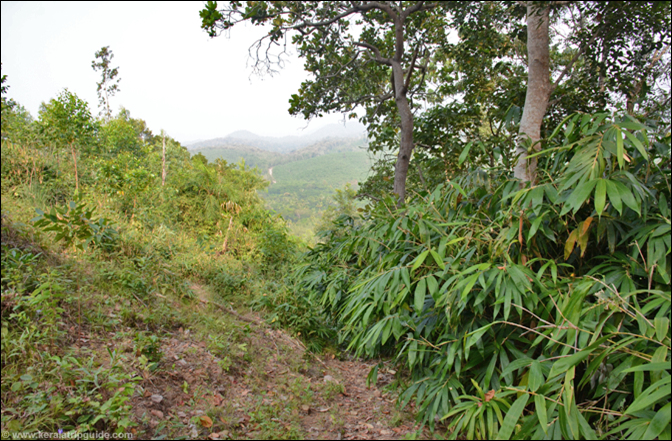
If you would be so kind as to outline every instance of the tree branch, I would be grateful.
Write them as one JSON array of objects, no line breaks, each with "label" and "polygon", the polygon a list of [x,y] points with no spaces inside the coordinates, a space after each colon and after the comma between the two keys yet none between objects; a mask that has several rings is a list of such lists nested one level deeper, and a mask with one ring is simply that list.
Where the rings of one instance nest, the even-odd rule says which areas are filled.
[{"label": "tree branch", "polygon": [[550,96],[560,83],[560,82],[571,70],[574,64],[578,59],[585,51],[595,40],[599,34],[602,29],[598,26],[588,42],[585,43],[577,52],[565,68],[561,73],[557,80],[551,84],[549,95]]},{"label": "tree branch", "polygon": [[368,43],[362,42],[354,42],[353,44],[356,46],[363,47],[371,51],[375,57],[374,59],[378,62],[391,66],[392,64],[392,59],[382,57],[380,50],[376,47]]}]

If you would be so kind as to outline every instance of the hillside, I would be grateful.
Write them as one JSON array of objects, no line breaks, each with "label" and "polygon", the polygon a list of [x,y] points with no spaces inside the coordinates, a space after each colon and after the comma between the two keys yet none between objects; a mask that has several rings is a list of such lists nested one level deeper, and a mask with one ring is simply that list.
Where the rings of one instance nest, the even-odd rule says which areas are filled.
[{"label": "hillside", "polygon": [[[237,131],[226,137],[193,144],[190,149],[192,155],[201,154],[211,162],[222,159],[230,163],[240,164],[243,160],[246,167],[254,168],[270,182],[268,192],[259,192],[267,203],[267,207],[282,215],[287,222],[292,233],[310,242],[314,239],[314,229],[326,208],[333,204],[332,197],[336,189],[344,187],[348,183],[355,187],[365,178],[372,162],[365,151],[367,140],[364,136],[348,137],[338,137],[333,135],[353,133],[338,125],[330,125],[302,138],[294,137],[275,138],[263,137],[247,131]],[[295,149],[285,153],[267,150],[281,144],[288,148]],[[307,139],[311,143],[298,148]],[[329,135],[320,139],[314,138]]]},{"label": "hillside", "polygon": [[261,136],[246,130],[241,130],[233,132],[225,137],[196,142],[185,146],[191,151],[201,151],[206,149],[250,147],[270,152],[287,153],[318,143],[326,138],[342,139],[363,138],[366,132],[364,126],[356,122],[352,121],[346,126],[339,124],[331,124],[323,127],[313,132],[301,135],[278,137]]},{"label": "hillside", "polygon": [[332,153],[325,155],[296,161],[273,167],[272,172],[273,181],[268,188],[267,193],[259,192],[267,202],[267,206],[283,216],[294,234],[307,239],[312,238],[315,226],[324,211],[333,204],[332,197],[336,189],[341,188],[348,184],[356,188],[359,182],[363,181],[366,177],[371,165],[371,161],[368,154],[362,151],[349,151],[351,152]]}]

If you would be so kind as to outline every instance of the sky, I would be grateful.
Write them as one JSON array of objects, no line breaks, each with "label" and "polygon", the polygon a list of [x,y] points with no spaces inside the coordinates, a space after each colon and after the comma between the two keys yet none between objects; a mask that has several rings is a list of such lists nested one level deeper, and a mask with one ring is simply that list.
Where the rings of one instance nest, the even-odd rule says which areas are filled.
[{"label": "sky", "polygon": [[264,29],[246,24],[234,27],[229,34],[211,39],[202,28],[199,14],[204,2],[2,2],[1,6],[1,50],[2,74],[7,75],[8,97],[20,103],[36,118],[41,102],[47,102],[66,88],[88,102],[94,116],[99,112],[96,90],[101,75],[90,67],[97,51],[108,45],[113,53],[112,67],[119,67],[120,91],[110,100],[115,113],[122,106],[129,110],[132,117],[145,120],[155,134],[165,129],[168,135],[183,143],[225,136],[233,131],[246,130],[265,136],[302,135],[343,119],[340,113],[309,121],[288,115],[289,98],[308,77],[299,58],[293,55],[278,74],[261,76],[252,75],[248,47],[263,35]]}]

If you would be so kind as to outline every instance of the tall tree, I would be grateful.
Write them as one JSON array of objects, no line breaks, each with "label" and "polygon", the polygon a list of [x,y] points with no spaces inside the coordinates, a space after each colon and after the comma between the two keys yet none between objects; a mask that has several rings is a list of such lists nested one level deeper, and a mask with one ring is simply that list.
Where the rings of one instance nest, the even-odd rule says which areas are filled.
[{"label": "tall tree", "polygon": [[[219,11],[216,2],[209,1],[201,12],[202,27],[215,37],[218,30],[226,30],[241,22],[248,21],[256,25],[269,24],[271,28],[267,34],[253,45],[251,53],[255,59],[254,68],[258,71],[272,71],[275,66],[282,63],[282,52],[278,57],[272,54],[273,47],[284,47],[289,36],[298,49],[299,55],[305,59],[305,68],[314,78],[302,83],[299,92],[290,98],[290,114],[301,114],[307,119],[332,111],[350,113],[350,117],[355,117],[354,108],[360,106],[367,110],[363,122],[370,124],[382,118],[391,111],[396,113],[400,137],[399,150],[395,167],[394,188],[400,204],[405,200],[408,169],[413,147],[413,96],[424,93],[426,86],[425,75],[433,50],[445,39],[443,17],[437,3],[376,1],[368,2],[292,2],[279,1],[229,2]],[[389,106],[387,102],[394,102],[394,107]]]},{"label": "tall tree", "polygon": [[113,52],[109,48],[109,46],[105,46],[95,53],[95,58],[92,62],[93,71],[101,71],[101,81],[97,83],[97,91],[101,112],[107,121],[111,120],[112,113],[110,105],[110,97],[114,96],[119,90],[118,85],[120,81],[118,77],[118,67],[111,68],[110,63],[114,56]]},{"label": "tall tree", "polygon": [[75,181],[76,191],[78,191],[77,149],[87,145],[92,141],[95,131],[95,124],[86,101],[82,100],[66,89],[57,98],[53,99],[47,104],[43,103],[39,112],[39,129],[45,139],[51,141],[58,147],[69,147],[72,156],[75,172]]},{"label": "tall tree", "polygon": [[[624,96],[628,110],[632,111],[632,102],[640,96],[643,83],[648,79],[651,63],[656,63],[670,43],[670,2],[639,2],[635,3],[609,2],[528,1],[519,3],[526,7],[527,23],[527,59],[528,71],[526,99],[520,125],[518,146],[516,152],[518,159],[513,175],[524,183],[535,183],[537,157],[528,158],[531,154],[540,150],[541,127],[552,95],[561,83],[580,69],[591,71],[601,84],[599,92],[609,89]],[[563,41],[555,42],[570,49],[572,54],[555,80],[551,79],[549,22],[552,10],[556,15],[556,20],[569,27],[570,35]],[[567,16],[565,9],[570,9]]]}]

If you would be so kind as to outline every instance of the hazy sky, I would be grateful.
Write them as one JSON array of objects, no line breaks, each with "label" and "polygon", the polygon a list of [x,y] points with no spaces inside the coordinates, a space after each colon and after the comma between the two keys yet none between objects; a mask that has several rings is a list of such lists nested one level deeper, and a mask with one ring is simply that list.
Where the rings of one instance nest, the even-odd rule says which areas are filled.
[{"label": "hazy sky", "polygon": [[182,142],[224,136],[236,130],[249,130],[261,135],[273,136],[298,135],[311,132],[329,123],[340,121],[341,115],[331,115],[313,122],[304,130],[308,121],[288,115],[288,100],[306,77],[302,61],[295,57],[276,76],[251,76],[252,71],[248,64],[248,48],[263,32],[263,28],[246,25],[232,29],[229,37],[223,35],[212,39],[200,27],[199,11],[203,8],[203,2],[1,2],[1,48],[2,74],[7,76],[8,96],[23,105],[36,118],[40,104],[56,96],[63,88],[67,88],[89,103],[92,113],[99,114],[96,84],[101,75],[90,67],[96,51],[108,45],[114,54],[112,66],[119,67],[120,91],[111,101],[115,114],[122,105],[130,111],[132,117],[144,119],[155,134],[164,128],[169,135]]}]

